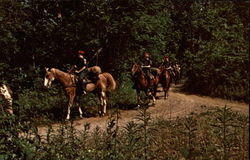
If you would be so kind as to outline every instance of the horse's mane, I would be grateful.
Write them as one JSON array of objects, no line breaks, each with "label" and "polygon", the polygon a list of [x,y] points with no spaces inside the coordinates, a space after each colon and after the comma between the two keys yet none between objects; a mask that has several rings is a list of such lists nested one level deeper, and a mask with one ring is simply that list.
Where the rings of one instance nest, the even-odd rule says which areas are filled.
[{"label": "horse's mane", "polygon": [[51,68],[50,71],[54,73],[52,74],[58,75],[58,73],[64,76],[70,77],[68,76],[72,75],[68,73],[55,68]]},{"label": "horse's mane", "polygon": [[145,74],[140,64],[136,63],[134,63],[132,69],[135,65],[137,68],[137,70],[133,73],[138,73],[144,75],[145,77]]}]

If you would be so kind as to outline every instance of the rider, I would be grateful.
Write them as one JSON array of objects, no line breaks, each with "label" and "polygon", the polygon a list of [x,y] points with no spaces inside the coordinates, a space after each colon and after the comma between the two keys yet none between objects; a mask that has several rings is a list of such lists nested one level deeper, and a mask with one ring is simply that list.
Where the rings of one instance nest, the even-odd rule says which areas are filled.
[{"label": "rider", "polygon": [[161,63],[160,67],[164,67],[168,70],[170,75],[173,76],[174,75],[173,71],[172,64],[169,59],[169,56],[164,56],[163,62]]},{"label": "rider", "polygon": [[148,81],[149,82],[151,82],[152,79],[154,79],[154,77],[151,72],[152,60],[150,58],[150,53],[146,52],[144,52],[142,58],[140,60],[140,62],[139,62],[143,70],[146,74]]},{"label": "rider", "polygon": [[86,51],[80,50],[78,52],[78,56],[75,67],[76,67],[75,73],[78,75],[77,89],[77,93],[80,95],[84,93],[86,93],[86,83],[83,79],[88,75],[88,71],[87,68],[88,64],[87,61],[84,56],[85,52]]}]

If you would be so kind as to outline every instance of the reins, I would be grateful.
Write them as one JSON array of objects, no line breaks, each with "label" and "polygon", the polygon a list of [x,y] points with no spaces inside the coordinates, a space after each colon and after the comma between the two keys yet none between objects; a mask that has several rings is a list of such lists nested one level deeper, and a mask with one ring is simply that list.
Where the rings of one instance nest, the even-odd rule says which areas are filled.
[{"label": "reins", "polygon": [[[68,76],[69,76],[72,83],[73,84],[75,85],[65,85],[67,84],[63,85],[64,87],[65,88],[73,87],[77,87],[76,84],[75,79],[74,81],[75,78],[73,74],[72,74],[66,73],[62,72],[67,75],[68,74]],[[54,76],[56,79],[56,76],[58,80],[58,73],[55,71],[53,71]],[[62,82],[61,81],[61,83],[62,83]]]}]

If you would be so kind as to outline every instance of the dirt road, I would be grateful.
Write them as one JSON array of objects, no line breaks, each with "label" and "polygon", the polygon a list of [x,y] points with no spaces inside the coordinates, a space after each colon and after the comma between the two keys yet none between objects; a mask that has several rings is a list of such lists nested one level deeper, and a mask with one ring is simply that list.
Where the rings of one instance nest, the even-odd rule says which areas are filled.
[{"label": "dirt road", "polygon": [[[241,103],[217,98],[211,98],[211,97],[187,94],[180,92],[180,85],[175,86],[173,85],[170,90],[168,99],[162,98],[163,92],[158,92],[159,99],[157,99],[155,107],[150,107],[147,111],[151,113],[151,117],[154,118],[159,117],[167,119],[174,119],[177,117],[182,117],[187,115],[193,112],[199,112],[204,111],[208,108],[213,107],[222,107],[226,106],[230,108],[235,111],[239,112],[243,114],[249,115],[249,105],[245,103]],[[80,131],[84,129],[84,124],[90,123],[90,130],[94,130],[97,126],[101,129],[105,129],[107,125],[108,120],[108,116],[103,117],[97,117],[85,118],[78,120],[74,121],[73,125],[76,129]],[[120,113],[121,113],[118,125],[121,127],[125,126],[128,122],[134,120],[139,111],[135,110],[121,110]],[[39,127],[39,131],[40,135],[46,135],[47,131],[47,127]],[[54,130],[59,127],[60,124],[54,124],[53,127]],[[207,107],[200,107],[205,106]]]}]

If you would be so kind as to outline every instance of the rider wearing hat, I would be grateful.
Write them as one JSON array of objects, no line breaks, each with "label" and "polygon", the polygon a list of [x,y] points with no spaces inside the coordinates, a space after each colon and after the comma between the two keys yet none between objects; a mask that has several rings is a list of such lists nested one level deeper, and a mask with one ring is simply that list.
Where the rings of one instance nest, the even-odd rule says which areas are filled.
[{"label": "rider wearing hat", "polygon": [[149,82],[152,81],[150,80],[154,78],[154,77],[151,73],[152,60],[150,58],[150,53],[146,52],[144,52],[142,58],[140,60],[140,62],[139,62],[144,72],[145,72]]},{"label": "rider wearing hat", "polygon": [[169,59],[169,56],[165,55],[167,56],[164,56],[163,62],[161,63],[160,67],[164,67],[169,71],[170,75],[174,76],[172,75],[174,74],[173,71],[172,65]]},{"label": "rider wearing hat", "polygon": [[78,56],[75,67],[76,67],[75,73],[78,75],[77,90],[77,92],[80,96],[84,91],[85,93],[85,85],[86,85],[83,81],[84,78],[88,75],[87,66],[88,66],[87,61],[84,57],[85,53],[85,51],[81,50],[79,50],[77,54],[79,54],[76,56]]},{"label": "rider wearing hat", "polygon": [[171,67],[171,62],[170,64],[169,56],[164,56],[163,62],[162,62],[161,66],[165,66],[163,67],[167,68]]}]

